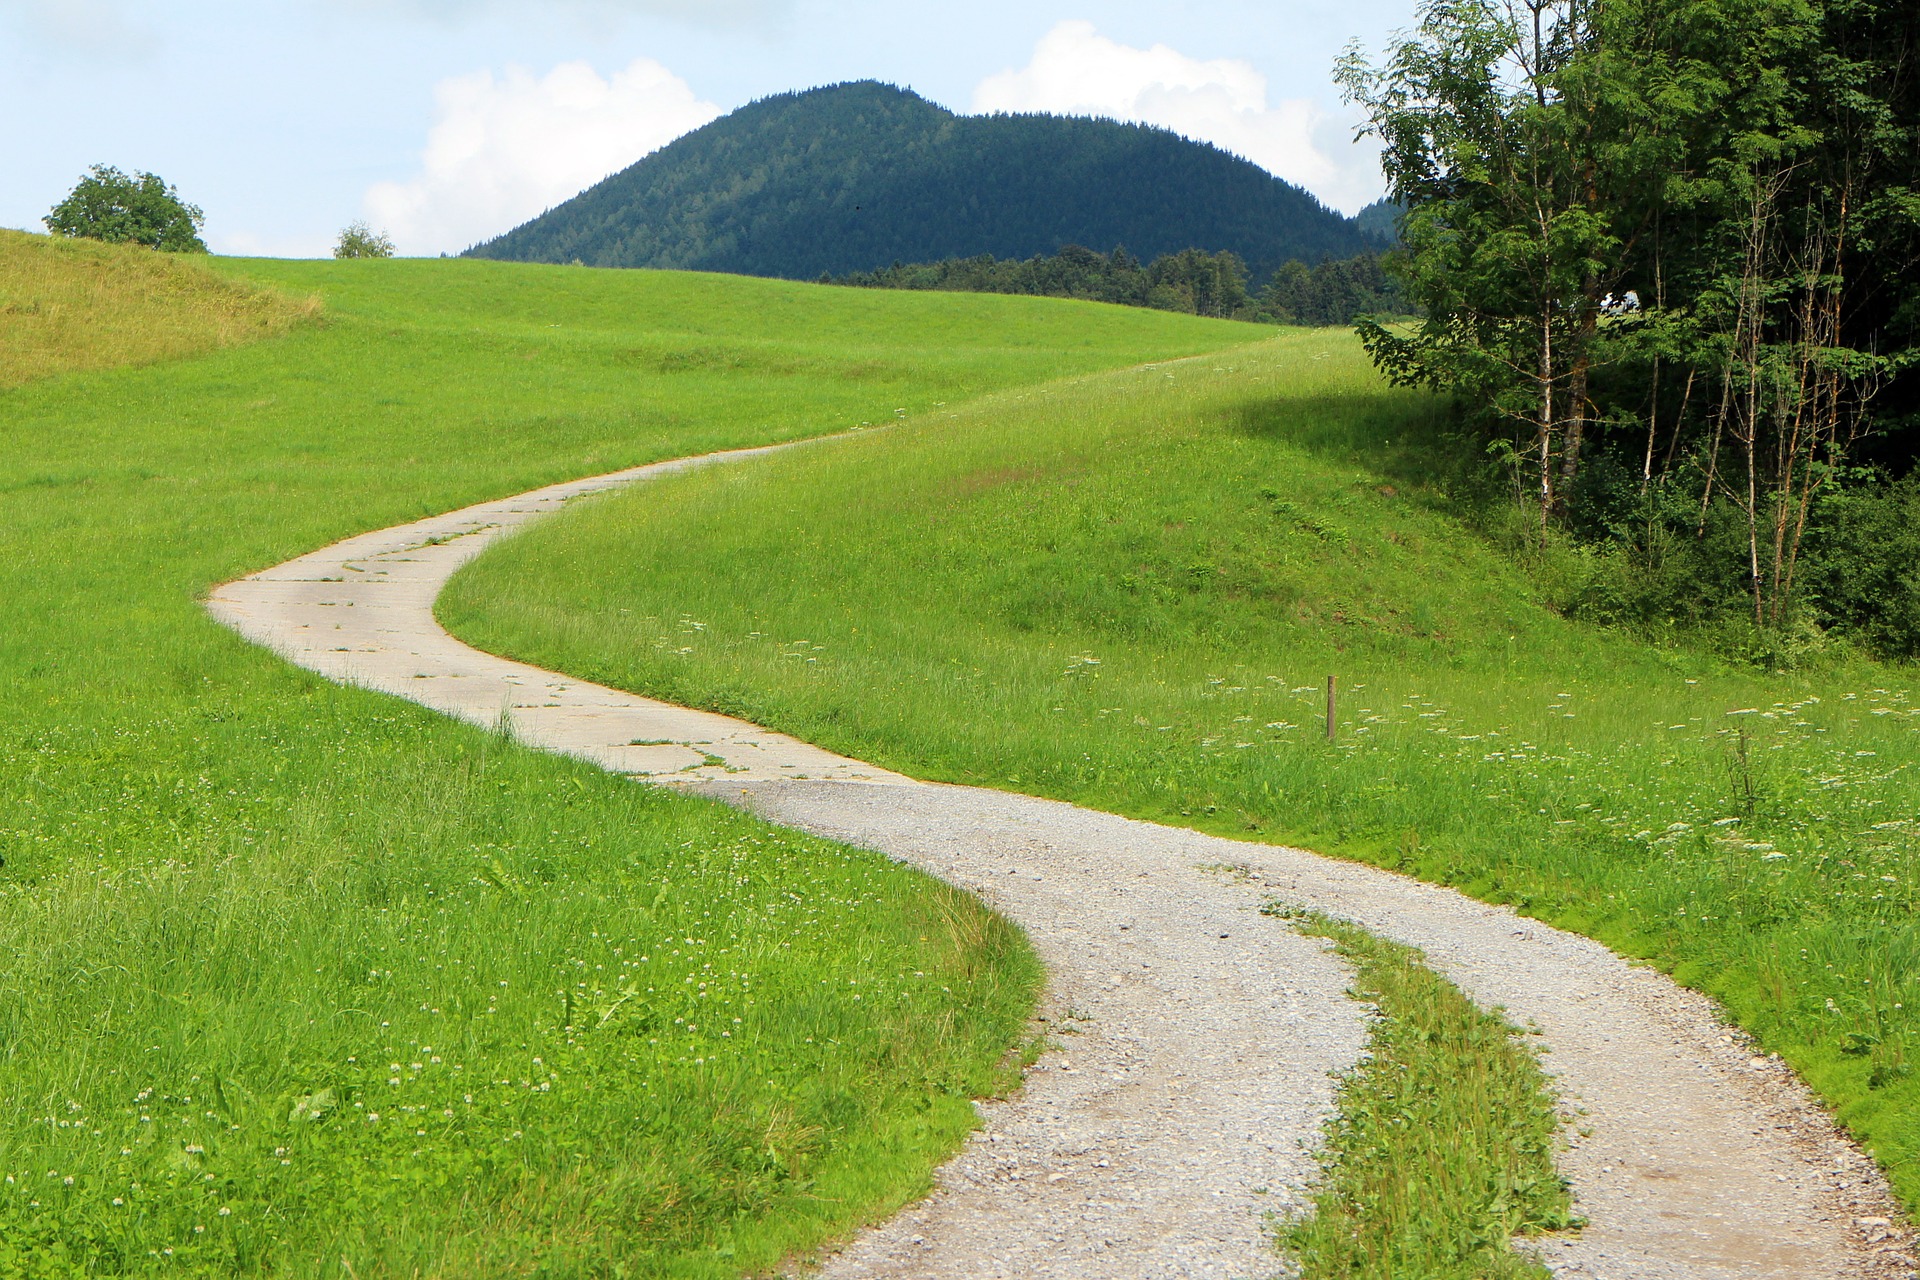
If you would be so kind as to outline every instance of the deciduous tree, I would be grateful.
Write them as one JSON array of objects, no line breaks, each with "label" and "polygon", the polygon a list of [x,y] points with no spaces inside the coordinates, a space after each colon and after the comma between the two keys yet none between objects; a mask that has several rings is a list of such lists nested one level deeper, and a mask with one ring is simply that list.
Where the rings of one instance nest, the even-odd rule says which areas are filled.
[{"label": "deciduous tree", "polygon": [[53,234],[123,243],[135,243],[170,252],[207,252],[207,247],[197,234],[205,219],[201,208],[181,200],[176,189],[152,172],[127,174],[111,166],[97,164],[43,220]]},{"label": "deciduous tree", "polygon": [[391,258],[394,254],[395,248],[390,238],[383,233],[374,231],[365,221],[356,221],[343,229],[333,250],[333,256],[337,259],[368,258]]}]

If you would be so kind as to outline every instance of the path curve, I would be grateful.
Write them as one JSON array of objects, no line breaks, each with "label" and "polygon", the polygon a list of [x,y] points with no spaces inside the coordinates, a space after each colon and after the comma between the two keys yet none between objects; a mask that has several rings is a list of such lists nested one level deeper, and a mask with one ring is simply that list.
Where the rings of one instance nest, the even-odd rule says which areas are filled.
[{"label": "path curve", "polygon": [[1842,1138],[1805,1088],[1777,1059],[1757,1055],[1707,1000],[1582,938],[1422,882],[1298,850],[1239,842],[992,790],[921,783],[743,722],[589,684],[469,649],[439,628],[431,606],[448,577],[495,539],[573,499],[688,468],[763,455],[779,445],[664,462],[546,488],[356,537],[214,590],[207,605],[217,619],[295,663],[335,680],[395,694],[446,713],[647,782],[681,786],[806,831],[882,851],[977,893],[1026,929],[1051,975],[1043,1015],[1060,1048],[1042,1057],[1015,1098],[982,1107],[983,1129],[939,1174],[935,1193],[825,1259],[828,1277],[1249,1278],[1278,1272],[1264,1215],[1297,1205],[1337,1071],[1354,1061],[1365,1043],[1364,1010],[1343,996],[1349,976],[1323,946],[1257,914],[1273,898],[1330,913],[1415,947],[1474,999],[1538,1029],[1579,1134],[1561,1160],[1589,1229],[1541,1248],[1556,1274],[1600,1280],[1911,1278],[1911,1246],[1876,1167]]}]

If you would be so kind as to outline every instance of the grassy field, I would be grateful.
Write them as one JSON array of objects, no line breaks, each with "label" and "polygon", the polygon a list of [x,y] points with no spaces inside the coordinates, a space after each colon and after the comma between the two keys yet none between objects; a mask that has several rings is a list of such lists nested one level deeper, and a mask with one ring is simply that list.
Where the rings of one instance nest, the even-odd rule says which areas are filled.
[{"label": "grassy field", "polygon": [[319,316],[318,299],[256,289],[214,274],[193,258],[137,252],[96,242],[0,231],[0,391],[55,374],[148,363],[280,335]]},{"label": "grassy field", "polygon": [[[731,1276],[772,1262],[907,1198],[974,1122],[968,1098],[1004,1085],[1003,1055],[1022,1041],[1038,971],[1022,938],[971,900],[897,865],[528,751],[395,700],[326,684],[219,629],[196,603],[206,587],[354,533],[545,483],[658,458],[896,419],[997,388],[1224,345],[1249,332],[1222,322],[1012,299],[860,293],[764,281],[463,262],[193,263],[10,236],[0,241],[0,279],[74,266],[35,297],[87,297],[104,262],[123,282],[96,326],[65,329],[55,367],[78,369],[195,350],[191,359],[42,378],[0,392],[0,595],[0,1137],[0,1276],[139,1274]],[[173,312],[180,336],[152,349],[127,344],[118,317],[145,313],[156,271],[223,313],[293,317],[236,331]],[[30,341],[45,312],[0,309],[0,352]]]},{"label": "grassy field", "polygon": [[[1456,885],[1647,957],[1723,1000],[1736,1018],[1795,1065],[1876,1153],[1910,1206],[1920,1202],[1920,857],[1920,711],[1909,672],[1833,658],[1821,670],[1770,676],[1570,623],[1547,608],[1530,577],[1471,530],[1433,479],[1447,446],[1430,402],[1380,387],[1351,336],[1323,331],[1292,334],[1218,355],[1018,391],[918,419],[887,434],[669,480],[570,513],[489,553],[453,582],[441,616],[469,642],[594,680],[744,716],[850,754],[923,776],[1004,787],[1263,840],[1287,840]],[[1327,674],[1344,687],[1342,736],[1330,746],[1319,728]]]}]

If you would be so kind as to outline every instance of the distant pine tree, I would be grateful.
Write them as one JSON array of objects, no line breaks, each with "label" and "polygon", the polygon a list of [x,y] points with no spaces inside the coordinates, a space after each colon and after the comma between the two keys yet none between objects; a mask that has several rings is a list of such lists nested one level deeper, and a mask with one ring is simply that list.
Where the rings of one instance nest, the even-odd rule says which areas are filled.
[{"label": "distant pine tree", "polygon": [[1353,218],[1355,226],[1363,233],[1384,246],[1396,246],[1400,240],[1399,221],[1405,207],[1384,196],[1360,210]]},{"label": "distant pine tree", "polygon": [[1315,326],[1345,326],[1363,315],[1391,316],[1404,315],[1412,310],[1398,282],[1385,269],[1380,254],[1369,253],[1342,260],[1326,261],[1310,267],[1297,261],[1285,264],[1259,293],[1257,303],[1260,316],[1282,323]]},{"label": "distant pine tree", "polygon": [[1121,247],[1105,255],[1078,245],[1068,245],[1055,254],[1003,261],[987,255],[892,267],[829,279],[833,283],[863,287],[984,292],[1072,298],[1224,317],[1249,316],[1245,266],[1230,251],[1214,254],[1189,249],[1144,264]]}]

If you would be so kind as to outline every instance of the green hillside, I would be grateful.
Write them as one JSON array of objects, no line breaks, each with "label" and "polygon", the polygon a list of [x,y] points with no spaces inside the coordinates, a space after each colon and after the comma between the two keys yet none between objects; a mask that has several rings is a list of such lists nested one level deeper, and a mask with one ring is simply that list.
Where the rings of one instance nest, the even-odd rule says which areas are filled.
[{"label": "green hillside", "polygon": [[1190,248],[1235,252],[1261,280],[1286,261],[1347,257],[1379,245],[1375,239],[1304,192],[1240,158],[1160,129],[1103,120],[1036,115],[959,116],[904,90],[870,81],[765,98],[695,131],[522,226],[468,251],[475,257],[602,266],[681,268],[802,279],[977,255],[1024,259],[1075,244],[1106,250],[1120,244],[1145,260]]},{"label": "green hillside", "polygon": [[[1920,1194],[1920,708],[1910,670],[1848,660],[1772,677],[1689,650],[1655,647],[1556,614],[1533,579],[1470,523],[1475,507],[1441,482],[1459,442],[1429,397],[1385,388],[1351,334],[1298,331],[1228,352],[1002,394],[873,436],[659,483],[568,514],[481,557],[452,582],[440,612],[468,642],[588,679],[731,713],[917,776],[987,785],[1376,862],[1504,902],[1652,960],[1723,1000],[1737,1020],[1793,1063],[1883,1161],[1910,1205]],[[1324,680],[1334,673],[1345,691],[1339,741],[1322,735]]]},{"label": "green hillside", "polygon": [[[721,277],[458,262],[214,262],[183,276],[185,296],[275,316],[282,296],[320,298],[324,311],[273,340],[220,347],[223,329],[174,314],[194,358],[36,379],[0,392],[7,447],[0,451],[0,595],[0,1116],[0,1275],[46,1280],[82,1275],[448,1276],[661,1274],[729,1277],[768,1267],[912,1196],[976,1121],[968,1098],[1003,1086],[1002,1055],[1022,1036],[1038,973],[1024,940],[972,900],[894,863],[550,757],[391,698],[329,684],[226,632],[198,604],[207,587],[353,534],[557,480],[691,452],[816,434],[1013,386],[1243,341],[1247,327],[1156,313],[972,296],[910,296]],[[68,366],[113,364],[129,311],[167,319],[149,286],[172,267],[142,250],[85,250],[0,238],[0,280],[35,271],[41,297],[92,296],[63,332]]]},{"label": "green hillside", "polygon": [[213,273],[197,256],[155,253],[134,247],[0,229],[0,391],[55,374],[158,361],[279,335],[318,315],[318,303],[251,288]]}]

